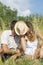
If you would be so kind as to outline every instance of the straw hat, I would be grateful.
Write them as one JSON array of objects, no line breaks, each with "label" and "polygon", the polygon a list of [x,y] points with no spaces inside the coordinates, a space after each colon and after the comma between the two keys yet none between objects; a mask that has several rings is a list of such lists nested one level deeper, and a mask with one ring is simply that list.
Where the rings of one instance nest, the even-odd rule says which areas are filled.
[{"label": "straw hat", "polygon": [[[14,26],[16,34],[19,35],[24,35],[27,31],[27,27],[25,23],[23,22],[25,21],[19,21],[15,24],[15,28]],[[21,30],[22,34],[20,34],[20,32]]]}]

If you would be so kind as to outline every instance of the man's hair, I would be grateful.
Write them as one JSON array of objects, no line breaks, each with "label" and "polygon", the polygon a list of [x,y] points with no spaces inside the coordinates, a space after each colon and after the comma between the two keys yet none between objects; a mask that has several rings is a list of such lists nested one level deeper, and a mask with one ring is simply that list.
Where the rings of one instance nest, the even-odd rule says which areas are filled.
[{"label": "man's hair", "polygon": [[10,25],[11,30],[13,30],[15,25],[17,21],[18,20],[13,20]]}]

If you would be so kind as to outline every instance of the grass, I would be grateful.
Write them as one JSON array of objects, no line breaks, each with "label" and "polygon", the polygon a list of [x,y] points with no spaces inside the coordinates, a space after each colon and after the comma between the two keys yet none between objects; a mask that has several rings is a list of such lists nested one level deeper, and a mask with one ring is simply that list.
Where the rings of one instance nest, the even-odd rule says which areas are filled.
[{"label": "grass", "polygon": [[7,59],[5,62],[2,62],[1,57],[0,58],[0,65],[43,65],[43,59],[30,60],[28,58],[24,58],[24,56],[14,61],[12,58]]},{"label": "grass", "polygon": [[[4,62],[2,62],[2,59],[0,55],[0,65],[43,65],[43,59],[30,60],[26,58],[25,59],[23,55],[21,58],[19,58],[15,61],[11,58],[8,59]],[[2,30],[0,30],[0,36],[2,34]],[[43,33],[43,28],[41,28],[41,32]]]}]

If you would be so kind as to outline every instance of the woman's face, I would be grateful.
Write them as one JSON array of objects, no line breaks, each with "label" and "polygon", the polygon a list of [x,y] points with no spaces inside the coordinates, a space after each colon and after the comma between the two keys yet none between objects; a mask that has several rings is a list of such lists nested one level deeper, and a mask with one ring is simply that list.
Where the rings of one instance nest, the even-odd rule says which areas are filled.
[{"label": "woman's face", "polygon": [[31,29],[27,26],[27,35],[30,37],[32,33]]}]

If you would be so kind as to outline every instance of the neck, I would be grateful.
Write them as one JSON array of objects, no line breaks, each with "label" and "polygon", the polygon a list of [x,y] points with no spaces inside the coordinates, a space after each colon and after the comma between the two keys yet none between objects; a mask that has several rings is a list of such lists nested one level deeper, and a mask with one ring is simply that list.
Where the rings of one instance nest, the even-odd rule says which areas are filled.
[{"label": "neck", "polygon": [[14,30],[12,30],[12,31],[12,35],[14,38],[15,34]]}]

